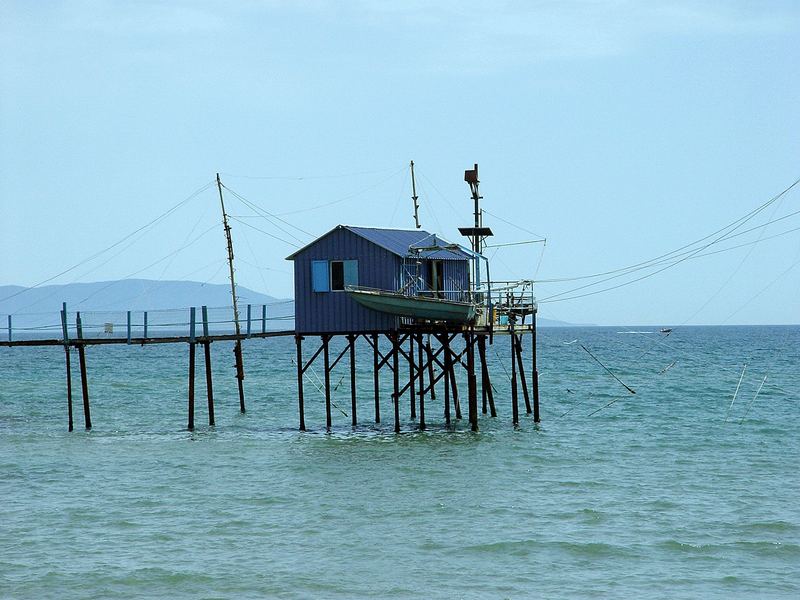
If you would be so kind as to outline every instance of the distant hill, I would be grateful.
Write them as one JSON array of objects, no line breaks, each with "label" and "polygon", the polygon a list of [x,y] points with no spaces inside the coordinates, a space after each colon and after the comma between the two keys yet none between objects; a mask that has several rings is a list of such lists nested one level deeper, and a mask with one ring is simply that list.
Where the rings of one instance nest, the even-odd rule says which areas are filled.
[{"label": "distant hill", "polygon": [[537,317],[537,327],[569,327],[592,326],[590,325],[581,325],[562,321],[544,318],[542,317]]},{"label": "distant hill", "polygon": [[[128,279],[115,281],[43,286],[17,294],[25,288],[18,286],[0,286],[0,314],[60,312],[62,302],[66,302],[70,311],[131,311],[184,308],[204,305],[215,307],[231,305],[230,286],[225,284],[207,284],[189,281],[161,281],[142,279]],[[262,294],[241,286],[236,286],[240,304],[273,304],[281,300]]]}]

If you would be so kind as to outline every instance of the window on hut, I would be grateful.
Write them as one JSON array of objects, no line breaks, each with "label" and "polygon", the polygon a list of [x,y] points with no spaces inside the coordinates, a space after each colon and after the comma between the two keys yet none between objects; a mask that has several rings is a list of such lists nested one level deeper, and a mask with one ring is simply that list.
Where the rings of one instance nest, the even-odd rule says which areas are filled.
[{"label": "window on hut", "polygon": [[346,286],[358,286],[358,260],[343,260],[323,261],[312,261],[312,288],[314,292],[343,291]]}]

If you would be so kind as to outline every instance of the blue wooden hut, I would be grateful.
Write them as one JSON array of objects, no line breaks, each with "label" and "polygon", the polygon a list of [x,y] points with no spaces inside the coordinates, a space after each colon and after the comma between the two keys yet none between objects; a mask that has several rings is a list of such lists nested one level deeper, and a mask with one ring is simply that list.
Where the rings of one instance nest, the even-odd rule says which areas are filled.
[{"label": "blue wooden hut", "polygon": [[346,285],[402,292],[407,295],[431,296],[451,300],[467,300],[470,287],[470,255],[454,244],[426,231],[359,227],[339,225],[286,258],[294,262],[295,304],[295,328],[298,334],[383,332],[398,329],[400,317],[364,307],[353,300],[345,291]]}]

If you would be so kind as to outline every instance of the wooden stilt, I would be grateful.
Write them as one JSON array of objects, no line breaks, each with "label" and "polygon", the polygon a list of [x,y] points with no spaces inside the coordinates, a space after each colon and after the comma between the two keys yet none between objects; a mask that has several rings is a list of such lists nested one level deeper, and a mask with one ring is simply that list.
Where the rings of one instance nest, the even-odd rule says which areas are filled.
[{"label": "wooden stilt", "polygon": [[83,401],[83,406],[85,425],[86,430],[90,430],[92,427],[92,423],[90,409],[88,389],[88,381],[86,369],[85,348],[84,344],[81,342],[78,346],[81,381]]},{"label": "wooden stilt", "polygon": [[539,386],[537,360],[537,323],[536,319],[537,315],[535,309],[532,315],[531,345],[532,359],[532,376],[533,406],[533,415],[535,424],[540,422],[539,395]]},{"label": "wooden stilt", "polygon": [[425,417],[425,385],[423,351],[423,341],[422,334],[418,334],[417,342],[418,358],[417,370],[419,382],[419,426],[420,430],[426,430]]},{"label": "wooden stilt", "polygon": [[189,346],[189,363],[188,386],[188,420],[187,429],[191,431],[194,430],[195,402],[195,388],[196,344],[195,340],[196,312],[196,308],[191,306],[190,311]]},{"label": "wooden stilt", "polygon": [[416,420],[416,383],[414,359],[415,354],[414,349],[414,335],[409,333],[409,352],[408,356],[409,370],[409,380],[410,402],[410,415],[412,420]]},{"label": "wooden stilt", "polygon": [[476,433],[479,430],[478,419],[477,394],[477,383],[475,371],[474,344],[474,333],[470,332],[464,334],[464,338],[467,351],[467,366],[468,388],[468,414],[471,430]]},{"label": "wooden stilt", "polygon": [[478,342],[479,357],[481,362],[482,378],[482,389],[484,393],[484,396],[488,402],[491,417],[497,417],[493,395],[490,373],[488,366],[486,352],[486,335],[479,335]]},{"label": "wooden stilt", "polygon": [[68,422],[68,431],[72,432],[74,428],[73,417],[72,390],[71,367],[71,363],[67,314],[67,306],[65,301],[62,305],[61,317],[62,327],[62,336],[64,345],[66,366],[67,394]]},{"label": "wooden stilt", "polygon": [[511,381],[512,403],[512,421],[514,425],[518,425],[519,421],[518,398],[517,381],[515,352],[515,345],[514,340],[516,335],[512,328],[511,335]]},{"label": "wooden stilt", "polygon": [[521,385],[526,408],[526,413],[531,415],[532,411],[528,389],[527,381],[525,376],[522,352],[522,344],[521,339],[523,334],[521,334],[512,336],[515,340],[516,357]]},{"label": "wooden stilt", "polygon": [[372,343],[374,351],[374,362],[373,367],[374,389],[375,417],[375,423],[378,424],[381,422],[380,411],[380,382],[379,373],[380,369],[379,364],[379,338],[378,334],[372,334]]},{"label": "wooden stilt", "polygon": [[351,423],[353,427],[357,427],[356,374],[356,356],[355,347],[357,336],[353,335],[349,335],[348,338],[350,354],[350,364],[351,410]]},{"label": "wooden stilt", "polygon": [[306,431],[304,416],[303,376],[303,366],[302,343],[303,337],[299,335],[295,335],[296,345],[296,350],[297,354],[296,358],[297,370],[298,399],[299,421],[299,427],[300,431]]},{"label": "wooden stilt", "polygon": [[208,411],[208,416],[209,426],[215,426],[214,402],[212,373],[211,356],[210,346],[211,342],[207,339],[202,342],[204,349],[204,357],[207,393]]},{"label": "wooden stilt", "polygon": [[329,335],[323,335],[321,336],[323,347],[324,373],[324,380],[326,412],[326,428],[329,432],[332,426],[331,403],[330,369],[329,345],[328,344],[330,337]]},{"label": "wooden stilt", "polygon": [[451,388],[449,383],[451,368],[451,357],[449,347],[449,334],[445,333],[440,341],[444,346],[444,367],[445,372],[444,377],[444,411],[445,421],[447,425],[451,424],[450,392]]},{"label": "wooden stilt", "polygon": [[[451,386],[453,403],[455,411],[455,417],[457,420],[461,420],[462,416],[455,373],[455,365],[453,364],[452,355],[451,356],[449,374],[450,384]],[[450,338],[449,334],[445,334],[448,341],[446,353],[452,353],[450,346]]]},{"label": "wooden stilt", "polygon": [[481,386],[482,408],[482,414],[487,414],[488,410],[488,388],[486,379],[485,356],[485,337],[481,335],[478,336],[479,358],[481,365]]},{"label": "wooden stilt", "polygon": [[196,342],[189,342],[189,362],[188,385],[188,422],[187,429],[191,431],[194,430],[195,402],[195,374],[196,352]]},{"label": "wooden stilt", "polygon": [[400,433],[399,396],[399,342],[397,332],[391,334],[392,345],[393,381],[393,389],[395,433]]},{"label": "wooden stilt", "polygon": [[204,349],[204,357],[206,381],[208,409],[208,414],[209,426],[215,426],[214,402],[211,357],[209,333],[209,323],[207,306],[201,306],[201,313],[203,324],[203,334],[204,338],[202,342]]},{"label": "wooden stilt", "polygon": [[70,350],[69,345],[65,345],[66,370],[67,390],[68,423],[68,431],[72,432],[74,428],[73,417],[72,387],[70,356]]},{"label": "wooden stilt", "polygon": [[236,339],[234,350],[236,365],[236,373],[240,406],[240,412],[245,413],[246,411],[243,384],[243,380],[245,376],[244,371],[242,349],[241,340]]},{"label": "wooden stilt", "polygon": [[426,347],[426,352],[429,360],[428,365],[428,372],[429,380],[432,382],[430,392],[432,400],[436,400],[436,395],[434,381],[434,369],[432,357],[432,350],[430,340],[430,334],[428,334],[427,342]]},{"label": "wooden stilt", "polygon": [[85,347],[82,341],[82,322],[80,312],[76,312],[76,323],[77,335],[79,342],[77,346],[79,357],[79,363],[83,403],[83,407],[85,426],[85,430],[90,430],[92,426],[88,389],[88,380],[86,368]]}]

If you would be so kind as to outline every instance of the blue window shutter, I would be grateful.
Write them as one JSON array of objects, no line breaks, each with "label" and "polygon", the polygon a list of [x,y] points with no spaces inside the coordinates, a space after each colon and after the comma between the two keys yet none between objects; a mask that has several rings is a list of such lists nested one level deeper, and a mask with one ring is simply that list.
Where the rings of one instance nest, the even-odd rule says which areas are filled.
[{"label": "blue window shutter", "polygon": [[358,260],[344,260],[344,282],[345,286],[358,286]]},{"label": "blue window shutter", "polygon": [[318,261],[316,260],[311,262],[312,270],[312,290],[315,292],[326,292],[330,291],[328,268],[328,261]]}]

